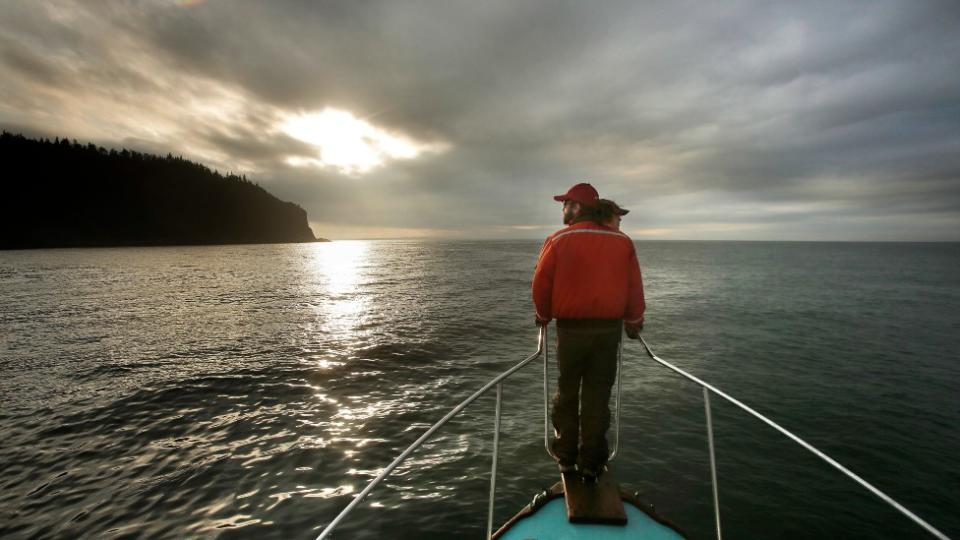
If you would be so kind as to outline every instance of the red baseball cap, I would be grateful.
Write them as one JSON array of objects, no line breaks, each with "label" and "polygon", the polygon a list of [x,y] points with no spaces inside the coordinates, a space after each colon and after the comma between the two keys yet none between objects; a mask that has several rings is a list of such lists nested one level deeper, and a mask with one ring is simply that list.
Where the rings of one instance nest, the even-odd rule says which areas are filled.
[{"label": "red baseball cap", "polygon": [[579,183],[570,188],[565,194],[553,196],[555,201],[565,202],[569,200],[592,207],[598,202],[599,195],[596,189],[590,183]]}]

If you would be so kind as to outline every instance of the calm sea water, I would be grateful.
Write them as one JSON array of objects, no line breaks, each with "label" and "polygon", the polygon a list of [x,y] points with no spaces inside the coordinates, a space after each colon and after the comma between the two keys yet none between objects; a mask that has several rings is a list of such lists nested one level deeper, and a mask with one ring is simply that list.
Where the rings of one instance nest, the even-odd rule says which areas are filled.
[{"label": "calm sea water", "polygon": [[[496,374],[534,351],[537,341],[528,289],[540,242],[457,242],[379,241],[324,244],[0,252],[0,533],[1,537],[313,538],[375,474],[434,421]],[[960,535],[960,244],[639,242],[648,300],[646,338],[660,356],[730,392],[819,447],[953,537]],[[723,525],[729,538],[927,538],[922,530],[804,450],[731,406],[713,400]],[[649,361],[634,341],[624,345],[622,449],[615,465],[618,478],[695,538],[710,537],[713,519],[702,397],[698,388]],[[484,532],[494,406],[492,395],[481,399],[415,455],[344,523],[337,538],[479,538]],[[541,365],[536,363],[507,381],[496,521],[503,522],[558,476],[543,449]]]}]

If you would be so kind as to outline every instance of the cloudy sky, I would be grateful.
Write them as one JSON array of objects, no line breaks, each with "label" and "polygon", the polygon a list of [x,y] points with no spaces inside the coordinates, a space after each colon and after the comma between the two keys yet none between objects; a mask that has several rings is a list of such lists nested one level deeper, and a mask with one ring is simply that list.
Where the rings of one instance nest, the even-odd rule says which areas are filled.
[{"label": "cloudy sky", "polygon": [[603,195],[632,210],[622,225],[635,239],[960,240],[960,3],[951,0],[818,2],[548,1],[491,2],[158,0],[61,2],[10,0],[0,3],[0,128],[31,135],[58,136],[151,152],[180,154],[223,171],[242,172],[275,194],[304,206],[316,234],[336,239],[382,237],[539,238],[560,227],[560,207],[550,198],[578,181],[591,181]]}]

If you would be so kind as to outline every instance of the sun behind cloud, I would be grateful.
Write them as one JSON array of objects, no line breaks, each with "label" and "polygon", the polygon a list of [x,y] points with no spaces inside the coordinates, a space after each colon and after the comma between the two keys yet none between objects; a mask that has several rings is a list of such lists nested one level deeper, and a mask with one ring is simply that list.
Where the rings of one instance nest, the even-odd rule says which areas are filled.
[{"label": "sun behind cloud", "polygon": [[318,153],[317,157],[290,156],[286,161],[293,166],[315,166],[323,168],[331,167],[348,174],[363,174],[383,165],[390,160],[413,159],[425,152],[441,151],[445,146],[434,143],[422,143],[407,137],[389,132],[355,116],[350,112],[326,107],[322,112],[305,114],[289,117],[280,127],[288,135],[317,147]]}]

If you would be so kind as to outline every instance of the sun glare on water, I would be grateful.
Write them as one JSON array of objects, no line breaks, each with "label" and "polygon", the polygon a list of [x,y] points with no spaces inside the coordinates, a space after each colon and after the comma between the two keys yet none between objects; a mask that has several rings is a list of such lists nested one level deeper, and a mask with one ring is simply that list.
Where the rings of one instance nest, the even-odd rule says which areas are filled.
[{"label": "sun glare on water", "polygon": [[367,263],[367,253],[369,249],[369,242],[354,240],[315,244],[314,257],[315,265],[325,283],[325,292],[333,296],[349,295],[356,293],[357,286],[361,275],[361,268]]},{"label": "sun glare on water", "polygon": [[293,156],[287,159],[289,164],[296,166],[332,167],[349,174],[362,174],[382,165],[389,160],[412,159],[427,151],[440,150],[439,145],[419,143],[409,138],[386,131],[346,111],[328,108],[320,112],[291,117],[281,127],[288,135],[317,147],[318,157]]},{"label": "sun glare on water", "polygon": [[368,295],[360,293],[359,284],[368,262],[369,241],[339,241],[327,243],[311,244],[312,264],[318,279],[316,293],[320,299],[317,305],[317,311],[324,321],[324,326],[327,331],[338,333],[345,339],[355,334],[355,327],[363,322],[369,301]]}]

